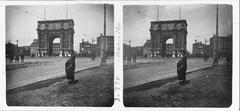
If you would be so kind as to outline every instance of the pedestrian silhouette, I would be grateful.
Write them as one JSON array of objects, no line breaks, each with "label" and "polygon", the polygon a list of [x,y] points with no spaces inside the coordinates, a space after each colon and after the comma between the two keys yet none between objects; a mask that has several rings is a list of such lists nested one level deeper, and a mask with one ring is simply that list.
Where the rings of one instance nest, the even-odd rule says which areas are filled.
[{"label": "pedestrian silhouette", "polygon": [[177,73],[180,84],[181,85],[183,85],[186,81],[186,77],[187,63],[187,58],[185,54],[185,52],[183,52],[183,54],[181,58],[182,59],[178,61],[177,66]]},{"label": "pedestrian silhouette", "polygon": [[66,64],[65,62],[65,67],[66,77],[68,81],[68,84],[72,84],[71,85],[76,83],[79,81],[75,80],[74,74],[75,70],[75,55],[73,51],[71,52],[71,56],[69,60],[67,60]]}]

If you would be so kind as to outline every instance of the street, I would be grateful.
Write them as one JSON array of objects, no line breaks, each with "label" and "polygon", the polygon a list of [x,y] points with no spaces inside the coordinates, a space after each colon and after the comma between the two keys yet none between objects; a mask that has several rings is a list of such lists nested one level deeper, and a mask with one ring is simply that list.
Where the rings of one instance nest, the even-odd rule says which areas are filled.
[{"label": "street", "polygon": [[[45,57],[41,58],[29,58],[25,59],[25,63],[23,64],[21,63],[17,63],[7,64],[6,68],[7,68],[6,72],[7,86],[7,90],[16,88],[27,85],[33,83],[41,81],[48,79],[64,76],[65,76],[65,62],[66,62],[68,58],[60,57]],[[90,58],[78,58],[77,56],[76,61],[76,67],[75,71],[77,71],[95,67],[99,66],[100,62],[100,58],[98,58],[94,61],[90,60]],[[113,59],[112,58],[107,60],[107,63],[112,63],[113,61]]]},{"label": "street", "polygon": [[[157,60],[147,59],[149,60],[148,62],[145,60],[137,60],[137,64],[132,64],[125,62],[124,65],[124,89],[140,85],[154,81],[161,79],[166,78],[177,76],[176,69],[176,65],[179,59],[180,58],[162,58]],[[196,70],[208,67],[210,67],[212,64],[213,59],[212,58],[210,59],[206,62],[204,62],[202,58],[188,58],[187,65],[187,72]],[[220,64],[223,62],[221,59]]]},{"label": "street", "polygon": [[154,83],[150,83],[145,86],[141,86],[137,87],[133,90],[124,91],[124,105],[127,107],[229,107],[232,102],[232,70],[225,64],[218,67],[210,68],[190,73],[187,76],[187,80],[191,80],[188,84],[184,85],[179,85],[179,82],[176,77],[172,79],[173,78],[159,80],[159,81]]},{"label": "street", "polygon": [[82,71],[75,73],[75,77],[79,82],[73,85],[68,84],[66,79],[49,85],[45,87],[39,88],[39,85],[31,86],[35,89],[27,90],[11,94],[7,94],[7,105],[12,106],[95,106],[95,107],[99,106],[103,106],[108,107],[112,106],[114,101],[113,78],[114,67],[113,63],[112,63],[107,66],[100,67],[92,69]]}]

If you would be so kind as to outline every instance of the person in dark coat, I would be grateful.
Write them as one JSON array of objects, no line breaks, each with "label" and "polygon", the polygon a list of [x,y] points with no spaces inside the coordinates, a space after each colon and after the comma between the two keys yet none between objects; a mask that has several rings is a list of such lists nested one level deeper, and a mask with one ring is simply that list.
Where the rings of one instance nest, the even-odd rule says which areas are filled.
[{"label": "person in dark coat", "polygon": [[17,53],[15,56],[15,62],[19,62],[19,55]]},{"label": "person in dark coat", "polygon": [[21,53],[20,56],[22,64],[24,61],[24,53]]},{"label": "person in dark coat", "polygon": [[68,80],[68,84],[74,84],[78,82],[79,81],[75,80],[74,74],[75,70],[75,55],[76,54],[72,53],[70,59],[66,61],[68,62],[65,63],[65,67],[66,77]]},{"label": "person in dark coat", "polygon": [[214,66],[218,66],[219,64],[218,60],[220,59],[218,58],[219,56],[217,51],[215,49],[215,51],[214,54],[215,52],[214,56],[214,60],[212,64],[212,68]]},{"label": "person in dark coat", "polygon": [[137,57],[135,53],[133,56],[133,63],[137,63],[136,62]]},{"label": "person in dark coat", "polygon": [[10,61],[11,64],[14,58],[14,55],[9,55]]},{"label": "person in dark coat", "polygon": [[128,56],[127,61],[131,63],[131,56]]},{"label": "person in dark coat", "polygon": [[71,84],[73,83],[74,79],[74,69],[72,63],[72,61],[71,60],[67,60],[66,64],[65,62],[65,66],[66,78],[68,79],[68,83]]},{"label": "person in dark coat", "polygon": [[187,58],[184,52],[181,59],[177,64],[177,72],[178,78],[180,82],[181,85],[185,83],[186,81],[186,77],[187,63]]},{"label": "person in dark coat", "polygon": [[106,66],[107,64],[107,60],[106,62],[107,57],[106,53],[103,49],[103,54],[101,59],[100,66]]}]

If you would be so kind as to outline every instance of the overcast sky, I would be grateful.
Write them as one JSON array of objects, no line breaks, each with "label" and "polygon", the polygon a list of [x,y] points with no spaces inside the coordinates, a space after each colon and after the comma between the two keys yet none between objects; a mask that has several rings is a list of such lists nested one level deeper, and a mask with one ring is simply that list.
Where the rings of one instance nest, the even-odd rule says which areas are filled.
[{"label": "overcast sky", "polygon": [[[41,5],[35,6],[32,5],[28,6],[21,6],[17,5],[19,6],[6,6],[6,40],[9,41],[9,39],[12,43],[16,44],[16,40],[20,41],[19,42],[19,46],[26,46],[31,44],[33,40],[33,39],[37,39],[37,21],[45,19],[44,18],[44,6],[39,6]],[[84,4],[80,5],[68,5],[68,19],[73,19],[75,24],[74,28],[75,32],[74,37],[74,50],[79,51],[79,44],[82,40],[83,37],[85,40],[92,40],[92,36],[96,41],[96,38],[101,34],[99,33],[103,33],[104,11],[104,5],[102,4]],[[52,20],[65,19],[66,17],[66,5],[46,5],[46,20]],[[106,35],[113,35],[113,22],[114,18],[113,9],[113,5],[107,5],[106,26]],[[54,41],[55,42],[58,40]]]},{"label": "overcast sky", "polygon": [[[193,5],[181,5],[181,18],[187,20],[188,24],[187,31],[188,29],[187,42],[187,50],[192,53],[192,45],[195,41],[195,40],[204,42],[205,37],[208,41],[207,44],[210,44],[210,39],[216,31],[216,6],[218,5],[200,4],[197,4]],[[134,46],[142,46],[148,38],[149,40],[150,38],[150,34],[149,30],[151,21],[155,21],[157,18],[157,6],[149,6],[151,5],[145,6],[147,5],[138,6],[134,5],[136,6],[124,6],[123,12],[124,16],[123,21],[123,28],[124,26],[123,32],[124,40],[123,42],[128,44],[128,41],[131,40],[131,45]],[[228,5],[219,5],[219,36],[225,36],[232,33],[231,22],[232,24],[232,6]],[[179,5],[160,5],[159,8],[159,21],[164,20],[162,21],[171,20],[178,20],[179,18]]]}]

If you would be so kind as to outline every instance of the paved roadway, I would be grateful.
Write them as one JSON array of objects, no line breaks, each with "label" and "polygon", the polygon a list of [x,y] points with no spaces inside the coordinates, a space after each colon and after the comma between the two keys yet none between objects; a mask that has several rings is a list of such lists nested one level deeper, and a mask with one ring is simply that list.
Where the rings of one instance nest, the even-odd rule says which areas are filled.
[{"label": "paved roadway", "polygon": [[[46,58],[26,58],[25,60],[25,64],[17,63],[12,63],[11,65],[19,66],[22,65],[26,65],[26,67],[24,67],[8,70],[6,71],[6,75],[7,83],[6,81],[7,86],[7,90],[12,89],[23,86],[33,83],[48,79],[53,78],[60,77],[65,75],[65,63],[67,60],[67,58],[59,57],[50,57]],[[90,58],[76,58],[76,70],[74,71],[77,71],[94,67],[99,66],[100,62],[100,58],[98,58],[94,61],[90,60]],[[109,59],[108,58],[107,63],[112,63],[113,61],[113,59]],[[9,66],[8,62],[7,64],[7,68]]]},{"label": "paved roadway", "polygon": [[[154,64],[144,65],[144,67],[128,68],[130,69],[126,68],[124,71],[124,89],[127,88],[132,87],[143,84],[161,79],[170,77],[177,76],[176,67],[176,65],[179,59],[177,58],[162,58],[157,60],[149,59],[148,60],[144,59],[137,60],[138,63],[141,62],[145,63],[150,62],[154,62],[152,61],[158,62],[158,64]],[[196,70],[204,68],[209,67],[212,65],[213,59],[209,59],[208,62],[204,62],[203,59],[199,58],[188,58],[187,64],[188,68],[187,67],[187,72]],[[132,63],[130,63],[124,62],[124,65],[128,65]],[[221,60],[220,63],[225,62]]]}]

